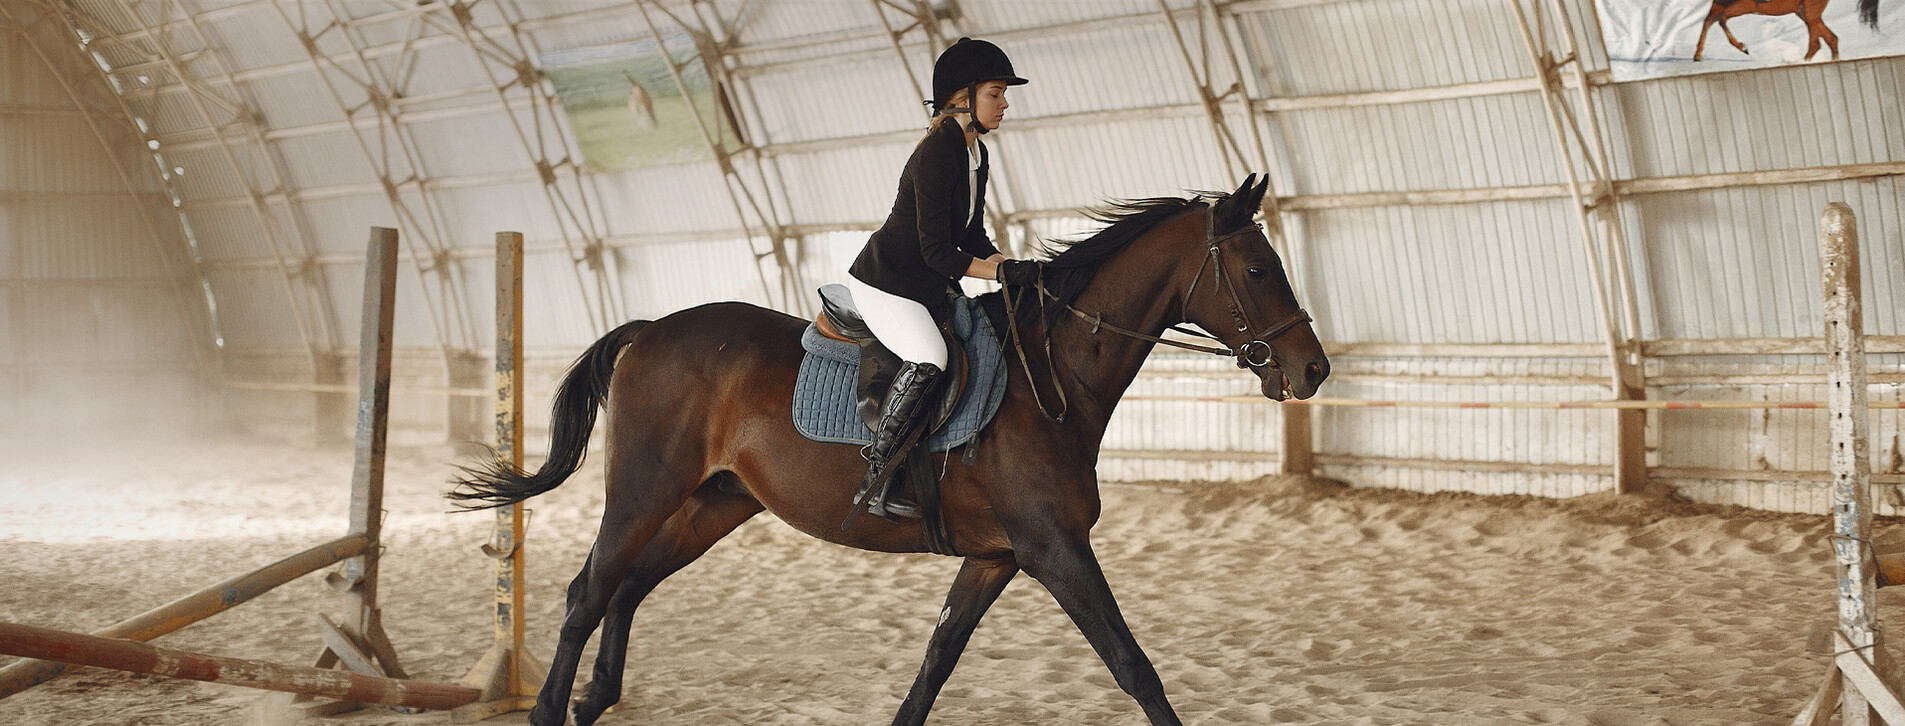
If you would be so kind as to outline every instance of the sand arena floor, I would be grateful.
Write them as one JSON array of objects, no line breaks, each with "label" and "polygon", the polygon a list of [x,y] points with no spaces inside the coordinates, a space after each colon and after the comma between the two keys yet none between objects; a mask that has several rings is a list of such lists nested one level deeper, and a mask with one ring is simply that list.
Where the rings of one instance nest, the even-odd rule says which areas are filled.
[{"label": "sand arena floor", "polygon": [[[1281,479],[1229,485],[1108,486],[1095,544],[1127,617],[1187,724],[1786,724],[1816,688],[1827,661],[1804,650],[1809,625],[1831,618],[1833,582],[1824,518],[1675,505],[1658,507],[1601,495],[1568,502],[1356,490],[1317,480]],[[886,724],[910,684],[957,562],[948,558],[866,554],[809,539],[763,514],[657,590],[637,615],[624,703],[601,724]],[[88,632],[344,533],[352,454],[231,441],[194,447],[82,446],[11,451],[0,481],[0,620]],[[394,451],[389,464],[383,598],[386,628],[414,677],[455,681],[489,647],[489,563],[475,549],[488,538],[489,516],[446,513],[444,455]],[[1046,591],[1021,575],[987,616],[933,714],[933,724],[1144,724],[1144,720]],[[279,699],[245,689],[90,669],[0,701],[0,725],[36,726],[276,723]],[[305,664],[320,651],[314,616],[337,602],[313,575],[154,642],[171,648]],[[577,480],[531,503],[529,641],[539,658],[551,655],[563,590],[591,544],[602,498],[599,468],[593,462]],[[324,720],[347,724],[446,724],[447,716],[371,710]],[[1881,592],[1881,612],[1898,612],[1902,593]],[[1898,539],[1898,525],[1886,522],[1881,539]],[[487,723],[524,724],[520,712]]]}]

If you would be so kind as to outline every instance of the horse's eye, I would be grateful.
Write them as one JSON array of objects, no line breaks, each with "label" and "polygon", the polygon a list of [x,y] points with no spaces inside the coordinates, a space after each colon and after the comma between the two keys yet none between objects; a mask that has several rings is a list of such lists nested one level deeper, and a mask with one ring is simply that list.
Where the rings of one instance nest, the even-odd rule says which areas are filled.
[{"label": "horse's eye", "polygon": [[1263,279],[1267,274],[1267,269],[1260,266],[1251,266],[1246,271],[1248,276],[1254,279]]}]

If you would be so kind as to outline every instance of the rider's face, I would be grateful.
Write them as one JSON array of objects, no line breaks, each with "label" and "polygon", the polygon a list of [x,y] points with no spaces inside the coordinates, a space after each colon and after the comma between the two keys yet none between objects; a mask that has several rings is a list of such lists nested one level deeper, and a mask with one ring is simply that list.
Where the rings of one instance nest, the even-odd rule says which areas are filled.
[{"label": "rider's face", "polygon": [[1007,85],[1000,81],[989,81],[979,85],[977,89],[978,98],[974,106],[976,120],[988,130],[996,130],[1002,123],[1005,110],[1010,106],[1005,97]]}]

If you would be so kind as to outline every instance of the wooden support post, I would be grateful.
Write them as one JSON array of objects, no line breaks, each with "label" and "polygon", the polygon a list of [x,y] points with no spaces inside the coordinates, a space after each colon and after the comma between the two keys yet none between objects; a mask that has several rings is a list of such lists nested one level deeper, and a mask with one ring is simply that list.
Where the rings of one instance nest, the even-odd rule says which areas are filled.
[{"label": "wooden support post", "polygon": [[[1615,476],[1616,490],[1623,494],[1640,494],[1648,490],[1648,475],[1646,457],[1646,425],[1649,411],[1639,408],[1616,410],[1616,461]],[[1634,387],[1624,380],[1616,392],[1616,400],[1629,401],[1639,401],[1646,399],[1644,387]]]},{"label": "wooden support post", "polygon": [[1313,475],[1315,465],[1313,448],[1312,407],[1302,402],[1287,401],[1279,408],[1283,416],[1282,446],[1278,472],[1284,474]]},{"label": "wooden support post", "polygon": [[[365,551],[368,541],[364,535],[354,534],[310,549],[249,573],[219,583],[93,633],[101,637],[145,641],[174,631],[236,606],[285,583]],[[0,669],[0,699],[51,679],[73,668],[65,663],[41,660],[23,660]]]},{"label": "wooden support post", "polygon": [[[496,517],[492,541],[482,549],[495,563],[494,644],[462,680],[462,684],[482,690],[482,701],[456,709],[452,714],[453,722],[468,723],[511,712],[531,709],[546,673],[525,648],[523,619],[525,584],[524,558],[525,512],[522,502],[495,509]],[[523,235],[515,232],[497,233],[495,391],[496,454],[519,469],[523,463],[522,281]]]},{"label": "wooden support post", "polygon": [[[1841,203],[1829,204],[1821,219],[1821,242],[1830,437],[1829,457],[1833,487],[1833,542],[1838,574],[1838,626],[1834,661],[1817,703],[1835,688],[1841,689],[1841,723],[1847,726],[1867,726],[1875,713],[1896,726],[1905,726],[1905,710],[1887,678],[1879,621],[1875,608],[1878,568],[1869,537],[1872,518],[1869,463],[1866,441],[1869,416],[1860,283],[1860,265],[1856,221],[1850,208]],[[1827,705],[1801,712],[1801,718],[1819,719]]]},{"label": "wooden support post", "polygon": [[0,622],[0,653],[69,663],[270,690],[328,696],[349,701],[442,710],[470,702],[479,696],[475,690],[455,685],[376,677],[327,669],[308,668],[160,648],[142,643]]},{"label": "wooden support post", "polygon": [[[376,597],[383,511],[383,484],[388,425],[398,241],[398,230],[373,226],[368,244],[360,334],[359,391],[350,517],[350,534],[364,536],[369,544],[364,553],[345,562],[341,572],[327,577],[327,582],[343,593],[343,624],[364,641],[369,650],[384,656],[379,659],[383,674],[399,677],[404,673],[383,630]],[[292,716],[310,716],[356,709],[356,703],[349,700],[326,704],[311,704],[302,699],[291,705]],[[341,655],[328,646],[319,656],[318,668],[330,667]]]}]

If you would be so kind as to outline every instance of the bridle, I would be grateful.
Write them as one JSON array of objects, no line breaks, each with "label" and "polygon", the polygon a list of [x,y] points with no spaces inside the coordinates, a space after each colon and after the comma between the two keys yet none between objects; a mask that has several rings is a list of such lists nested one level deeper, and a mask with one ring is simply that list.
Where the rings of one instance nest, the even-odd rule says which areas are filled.
[{"label": "bridle", "polygon": [[[1084,312],[1069,304],[1065,309],[1082,320],[1092,324],[1091,334],[1103,330],[1127,337],[1199,352],[1234,358],[1239,369],[1264,368],[1281,370],[1270,342],[1300,324],[1314,320],[1301,306],[1291,315],[1272,325],[1259,329],[1252,322],[1244,308],[1235,283],[1229,281],[1219,248],[1224,241],[1263,230],[1255,225],[1220,236],[1215,233],[1214,204],[1205,209],[1205,240],[1207,252],[1185,294],[1179,317],[1187,320],[1191,301],[1206,268],[1213,270],[1213,286],[1225,294],[1236,331],[1251,336],[1235,347],[1227,348],[1201,345],[1150,335],[1105,322],[1101,314]],[[1046,409],[1039,395],[1019,336],[1013,293],[1005,289],[1003,296],[1006,306],[1008,330],[1039,409],[1050,420],[1061,424],[1068,410],[1068,401],[1058,381],[1051,353],[1049,326],[1044,341],[1048,370],[1059,400],[1060,410],[1056,417]],[[1057,297],[1044,287],[1042,272],[1032,286],[1037,290],[1041,314],[1047,300],[1057,301]],[[1167,329],[1222,343],[1215,335],[1173,324]]]}]

